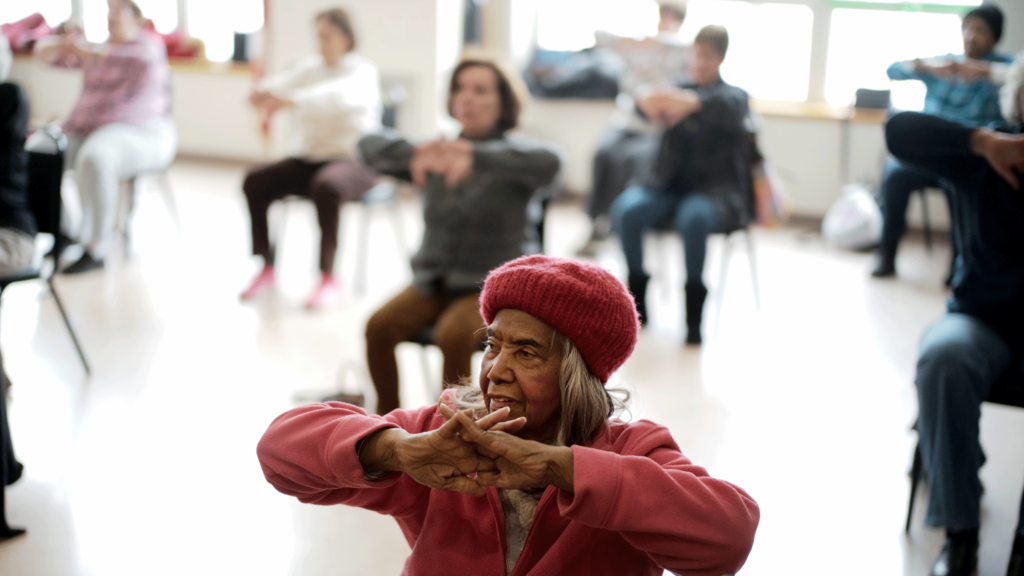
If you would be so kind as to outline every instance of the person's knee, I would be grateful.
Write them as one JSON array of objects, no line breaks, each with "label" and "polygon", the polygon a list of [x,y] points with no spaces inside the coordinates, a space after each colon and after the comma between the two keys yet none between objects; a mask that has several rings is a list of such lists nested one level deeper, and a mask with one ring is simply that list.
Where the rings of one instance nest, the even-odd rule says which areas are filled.
[{"label": "person's knee", "polygon": [[247,174],[243,180],[242,189],[244,194],[250,201],[264,197],[266,188],[265,179],[259,171],[255,171]]},{"label": "person's knee", "polygon": [[326,207],[340,207],[343,201],[343,194],[337,182],[327,177],[320,176],[313,179],[310,185],[310,197],[317,206]]},{"label": "person's knee", "polygon": [[703,204],[694,204],[684,204],[676,214],[675,222],[675,226],[680,233],[684,236],[691,234],[698,234],[709,235],[713,230],[715,218],[713,210]]},{"label": "person's knee", "polygon": [[634,227],[638,224],[641,213],[641,198],[643,193],[635,188],[629,188],[618,196],[612,204],[609,213],[613,223],[613,227],[618,231]]},{"label": "person's knee", "polygon": [[389,347],[395,347],[401,339],[395,335],[395,325],[390,316],[383,310],[379,310],[373,314],[367,322],[365,330],[365,336],[368,347],[376,347],[380,346]]},{"label": "person's knee", "polygon": [[482,322],[479,330],[468,329],[463,322],[454,322],[449,324],[440,324],[435,327],[434,338],[435,343],[446,357],[466,355],[471,355],[476,350],[483,338],[483,327]]}]

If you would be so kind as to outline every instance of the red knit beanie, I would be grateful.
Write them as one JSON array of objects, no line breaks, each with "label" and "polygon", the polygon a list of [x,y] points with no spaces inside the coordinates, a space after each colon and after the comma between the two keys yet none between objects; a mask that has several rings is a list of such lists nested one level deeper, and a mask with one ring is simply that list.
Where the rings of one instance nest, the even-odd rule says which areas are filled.
[{"label": "red knit beanie", "polygon": [[606,384],[609,377],[631,354],[636,344],[640,325],[633,298],[622,282],[600,267],[586,262],[538,255],[517,258],[491,271],[487,276],[480,298],[482,317],[489,326],[499,311],[508,308],[521,310],[541,320],[569,339],[578,349],[591,372]]}]

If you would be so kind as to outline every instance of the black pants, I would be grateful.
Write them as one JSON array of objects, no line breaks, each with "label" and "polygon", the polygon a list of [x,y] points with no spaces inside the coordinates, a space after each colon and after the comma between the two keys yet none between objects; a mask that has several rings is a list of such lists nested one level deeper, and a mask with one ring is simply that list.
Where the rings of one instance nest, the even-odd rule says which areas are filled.
[{"label": "black pants", "polygon": [[357,161],[351,160],[312,162],[295,158],[290,158],[283,161],[255,169],[246,176],[242,187],[249,205],[252,224],[252,254],[262,256],[266,265],[274,265],[275,254],[269,238],[267,214],[271,203],[289,195],[298,195],[310,198],[316,206],[321,233],[320,270],[326,273],[332,272],[338,245],[338,234],[340,222],[340,209],[344,201],[359,200],[377,181],[377,175]]}]

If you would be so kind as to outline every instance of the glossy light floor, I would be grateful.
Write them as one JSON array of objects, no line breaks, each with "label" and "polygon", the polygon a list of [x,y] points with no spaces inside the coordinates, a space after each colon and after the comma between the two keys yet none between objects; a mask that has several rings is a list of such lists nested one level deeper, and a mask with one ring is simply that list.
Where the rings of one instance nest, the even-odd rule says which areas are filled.
[{"label": "glossy light floor", "polygon": [[[307,506],[275,492],[262,478],[254,445],[269,422],[282,411],[327,392],[364,386],[362,330],[370,312],[411,280],[388,219],[346,208],[339,266],[349,286],[340,302],[328,310],[310,314],[301,304],[314,283],[317,233],[311,204],[290,204],[280,253],[278,293],[254,303],[241,304],[236,295],[257,268],[247,255],[248,239],[239,165],[180,161],[171,173],[182,223],[177,230],[155,189],[143,193],[134,220],[132,257],[112,261],[105,271],[56,281],[94,370],[86,379],[51,298],[38,282],[13,286],[4,295],[0,336],[13,387],[10,415],[16,449],[27,474],[7,491],[9,520],[30,530],[27,536],[0,545],[0,575],[91,576],[208,574],[285,575],[398,575],[409,549],[392,519],[357,509]],[[922,526],[923,498],[909,538],[902,535],[916,404],[912,381],[918,336],[943,310],[947,249],[930,254],[913,241],[901,252],[899,280],[871,281],[869,256],[831,251],[813,235],[791,230],[755,231],[762,303],[756,311],[745,249],[736,244],[719,320],[710,304],[703,349],[680,347],[680,247],[676,240],[651,241],[651,261],[670,264],[649,290],[653,320],[633,357],[612,380],[635,391],[633,415],[666,424],[690,459],[749,491],[761,503],[762,521],[744,574],[925,574],[941,543],[942,533]],[[1004,572],[1024,479],[1024,411],[985,406],[982,425],[985,448],[981,575],[1000,575]],[[554,207],[549,215],[549,252],[569,256],[588,231],[582,213],[571,207]],[[417,346],[399,348],[405,405],[429,402]],[[353,293],[355,222],[372,218],[367,292]],[[401,205],[409,243],[419,242],[420,224],[415,199]],[[707,278],[718,298],[722,240],[713,240]],[[610,243],[598,260],[619,275],[624,272],[620,255]],[[430,359],[438,375],[440,356],[433,350]]]}]

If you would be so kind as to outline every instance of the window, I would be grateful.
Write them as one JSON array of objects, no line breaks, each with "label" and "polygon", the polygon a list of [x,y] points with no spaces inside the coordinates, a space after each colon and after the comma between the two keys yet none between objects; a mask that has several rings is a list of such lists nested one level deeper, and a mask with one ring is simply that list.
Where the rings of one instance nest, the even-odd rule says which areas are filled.
[{"label": "window", "polygon": [[[109,36],[107,23],[108,7],[108,0],[82,0],[83,22],[83,28],[87,39],[92,42],[105,42]],[[144,17],[153,21],[158,32],[167,33],[174,31],[178,26],[178,8],[176,0],[136,0],[136,4],[140,7]]]},{"label": "window", "polygon": [[[845,105],[851,103],[857,88],[887,89],[891,86],[885,71],[892,63],[902,60],[963,52],[960,15],[950,13],[924,13],[887,10],[841,9],[833,10],[830,30],[825,89],[826,100],[832,105]],[[924,90],[923,84],[913,81],[891,83],[894,106],[905,109],[919,109],[923,106]]]},{"label": "window", "polygon": [[234,48],[234,33],[254,33],[263,26],[264,20],[263,0],[186,0],[188,11],[188,30],[190,35],[204,41],[208,60],[224,62],[231,59]]},{"label": "window", "polygon": [[812,41],[813,14],[810,8],[802,5],[773,3],[757,4],[731,0],[691,0],[687,5],[687,16],[680,34],[687,42],[691,42],[701,28],[711,24],[724,25],[728,31],[730,44],[721,72],[724,80],[746,90],[754,97],[767,100],[804,101],[808,95]]},{"label": "window", "polygon": [[[213,61],[227,61],[232,57],[234,49],[234,33],[254,33],[264,25],[263,0],[136,0],[145,17],[153,20],[157,31],[167,34],[186,25],[189,35],[204,41],[207,58]],[[83,26],[87,38],[93,42],[104,42],[107,38],[107,0],[82,0]],[[70,16],[70,0],[53,0],[66,5]],[[187,9],[187,23],[182,22],[180,15]]]},{"label": "window", "polygon": [[[701,27],[710,24],[724,25],[730,33],[730,48],[721,73],[727,81],[745,89],[755,97],[770,100],[804,101],[807,97],[811,57],[813,12],[805,5],[776,3],[758,4],[735,0],[690,0],[687,4],[687,15],[680,34],[687,41],[691,41]],[[537,15],[537,37],[539,47],[551,50],[579,50],[594,45],[594,31],[602,30],[628,37],[650,36],[657,31],[658,9],[655,0],[545,0],[539,4]]]},{"label": "window", "polygon": [[658,6],[654,0],[543,0],[537,7],[537,42],[540,47],[549,50],[577,51],[593,46],[595,42],[594,32],[601,30],[625,37],[638,37],[654,35],[657,31],[658,17]]},{"label": "window", "polygon": [[69,0],[33,0],[29,2],[20,2],[13,0],[2,0],[0,4],[0,23],[13,23],[36,13],[41,13],[49,24],[54,27],[70,18],[72,14],[72,6]]}]

